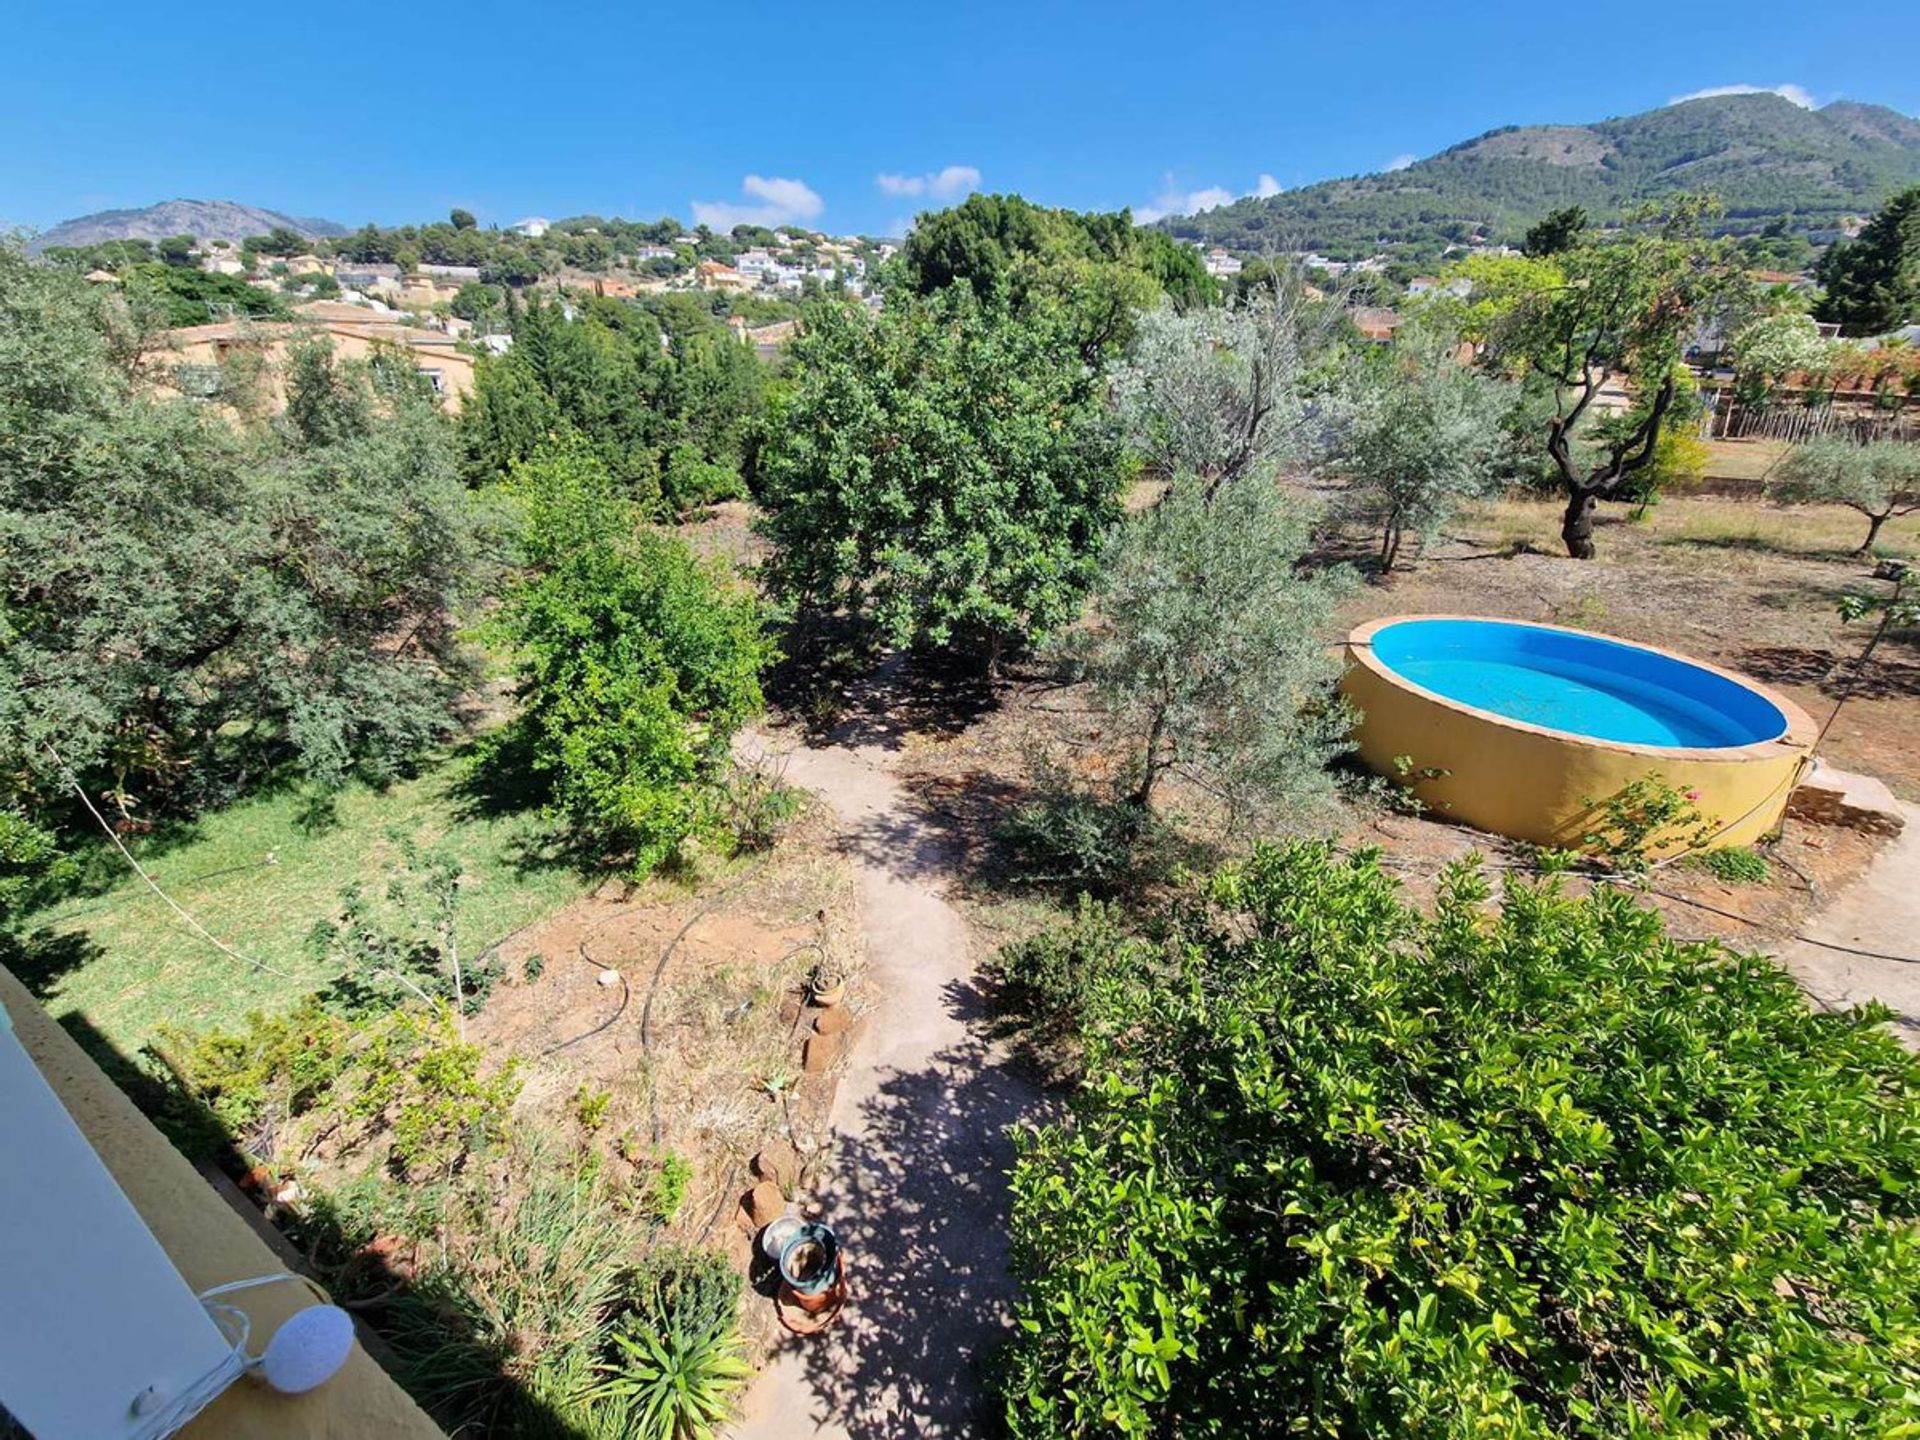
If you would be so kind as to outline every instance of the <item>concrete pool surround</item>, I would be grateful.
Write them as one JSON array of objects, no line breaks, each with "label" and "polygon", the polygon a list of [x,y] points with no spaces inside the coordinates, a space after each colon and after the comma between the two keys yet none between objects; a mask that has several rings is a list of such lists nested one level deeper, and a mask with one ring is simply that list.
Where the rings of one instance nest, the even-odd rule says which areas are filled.
[{"label": "concrete pool surround", "polygon": [[[1432,811],[1476,828],[1545,846],[1577,848],[1594,825],[1596,803],[1653,774],[1688,795],[1706,823],[1708,837],[1698,849],[1750,844],[1772,833],[1806,764],[1817,732],[1813,720],[1791,700],[1738,674],[1670,651],[1560,626],[1459,615],[1399,615],[1365,623],[1349,633],[1342,691],[1361,714],[1354,734],[1362,759],[1379,774],[1404,781]],[[1654,850],[1656,860],[1691,847],[1677,836]]]}]

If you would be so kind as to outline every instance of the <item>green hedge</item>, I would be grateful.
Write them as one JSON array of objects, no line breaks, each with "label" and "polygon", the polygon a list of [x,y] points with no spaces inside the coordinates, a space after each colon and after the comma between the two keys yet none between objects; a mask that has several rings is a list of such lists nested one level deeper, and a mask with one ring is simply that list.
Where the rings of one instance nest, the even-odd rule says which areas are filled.
[{"label": "green hedge", "polygon": [[1771,961],[1667,938],[1658,916],[1615,889],[1575,898],[1554,882],[1513,884],[1494,911],[1477,868],[1450,871],[1433,916],[1413,908],[1375,859],[1309,845],[1260,851],[1175,914],[1164,955],[1085,1024],[1089,1067],[1072,1122],[1028,1135],[1014,1175],[1016,1261],[1026,1287],[1008,1377],[1007,1419],[1016,1436],[1920,1436],[1920,1188],[1920,1069],[1873,1014],[1817,1015]]}]

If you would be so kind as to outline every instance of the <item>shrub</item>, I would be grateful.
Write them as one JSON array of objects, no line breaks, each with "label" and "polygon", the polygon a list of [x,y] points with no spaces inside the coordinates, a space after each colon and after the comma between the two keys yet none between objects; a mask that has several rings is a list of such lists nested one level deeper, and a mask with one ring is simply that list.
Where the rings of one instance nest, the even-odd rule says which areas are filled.
[{"label": "shrub", "polygon": [[524,709],[520,723],[531,744],[534,767],[552,781],[551,807],[583,849],[622,858],[637,877],[676,854],[701,819],[702,794],[724,771],[731,736],[762,705],[758,674],[772,656],[757,602],[714,565],[700,561],[682,541],[641,529],[632,506],[616,496],[602,467],[580,450],[564,450],[517,468],[514,482],[527,506],[526,550],[533,572],[505,599],[504,635],[517,650]]},{"label": "shrub", "polygon": [[1031,1022],[1038,1032],[1057,1038],[1078,1039],[1093,1020],[1098,1006],[1113,1003],[1113,989],[1133,984],[1148,962],[1149,950],[1134,937],[1116,906],[1082,895],[1069,922],[1001,948],[988,969],[998,988],[996,1000],[1000,1007]]},{"label": "shrub", "polygon": [[1011,877],[1022,884],[1056,887],[1070,894],[1084,892],[1108,896],[1131,884],[1165,877],[1155,873],[1170,854],[1166,827],[1152,812],[1127,801],[1106,798],[1069,786],[1062,777],[1043,775],[1037,797],[1016,808],[1001,825],[998,835],[1005,849],[1004,862]]},{"label": "shrub", "polygon": [[1583,797],[1582,804],[1589,813],[1589,828],[1581,837],[1586,851],[1628,872],[1644,871],[1657,851],[1673,848],[1695,849],[1709,837],[1712,828],[1697,808],[1698,791],[1674,788],[1659,772],[1649,772],[1602,799]]},{"label": "shrub", "polygon": [[1885,1010],[1818,1015],[1772,961],[1669,939],[1657,914],[1611,886],[1575,899],[1554,882],[1512,882],[1490,917],[1486,881],[1471,863],[1448,872],[1431,917],[1411,907],[1374,856],[1307,844],[1258,850],[1170,916],[1178,971],[1151,978],[1093,1038],[1073,1122],[1026,1134],[1014,1171],[1013,1248],[1024,1289],[1008,1370],[1007,1418],[1015,1436],[1229,1436],[1250,1433],[1377,1436],[1907,1435],[1920,1422],[1920,1067],[1883,1026]]},{"label": "shrub", "polygon": [[335,1153],[346,1159],[369,1150],[407,1172],[442,1173],[500,1136],[520,1085],[515,1062],[483,1076],[480,1048],[457,1039],[450,1012],[405,1010],[349,1017],[330,1012],[312,997],[286,1015],[251,1014],[244,1030],[193,1035],[163,1027],[158,1049],[182,1083],[247,1150],[265,1157],[305,1154],[323,1133]]},{"label": "shrub", "polygon": [[743,498],[746,492],[737,468],[727,463],[709,460],[695,446],[683,445],[674,448],[669,454],[661,482],[663,502],[671,513],[680,514],[724,500]]},{"label": "shrub", "polygon": [[1743,884],[1765,884],[1771,876],[1771,870],[1768,860],[1752,848],[1743,846],[1711,850],[1698,857],[1698,864],[1706,871],[1722,881]]}]

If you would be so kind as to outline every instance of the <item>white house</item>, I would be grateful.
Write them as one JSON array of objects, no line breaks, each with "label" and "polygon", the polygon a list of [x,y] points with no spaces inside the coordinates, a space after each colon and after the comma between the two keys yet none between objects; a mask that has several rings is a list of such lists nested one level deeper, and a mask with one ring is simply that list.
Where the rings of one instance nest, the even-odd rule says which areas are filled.
[{"label": "white house", "polygon": [[767,250],[760,247],[754,247],[739,253],[735,260],[735,268],[745,274],[762,277],[778,268],[778,260]]},{"label": "white house", "polygon": [[1204,266],[1208,274],[1216,278],[1224,278],[1239,274],[1243,268],[1242,261],[1222,248],[1217,247],[1206,251],[1203,261]]},{"label": "white house", "polygon": [[551,222],[548,218],[535,216],[522,219],[509,227],[515,232],[527,237],[536,239],[544,237],[551,228]]}]

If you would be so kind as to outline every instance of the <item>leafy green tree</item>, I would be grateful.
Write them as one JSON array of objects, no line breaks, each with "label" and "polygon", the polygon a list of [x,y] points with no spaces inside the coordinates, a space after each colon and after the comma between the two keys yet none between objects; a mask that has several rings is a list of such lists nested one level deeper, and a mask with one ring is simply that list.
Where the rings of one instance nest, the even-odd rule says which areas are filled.
[{"label": "leafy green tree", "polygon": [[[1748,288],[1744,271],[1727,243],[1702,239],[1697,226],[1708,207],[1694,202],[1676,205],[1663,221],[1647,214],[1615,236],[1579,245],[1554,257],[1564,280],[1553,286],[1528,289],[1502,317],[1494,353],[1499,362],[1526,368],[1552,387],[1557,405],[1547,428],[1546,451],[1567,498],[1561,531],[1569,556],[1586,560],[1593,556],[1593,515],[1597,502],[1636,498],[1642,472],[1651,465],[1675,395],[1675,372],[1684,342],[1699,321],[1731,308]],[[1575,455],[1580,429],[1601,389],[1618,374],[1642,385],[1650,394],[1639,421],[1628,433],[1607,435],[1591,459]]]},{"label": "leafy green tree", "polygon": [[496,286],[478,283],[467,283],[459,289],[449,307],[454,316],[476,323],[499,316],[503,309],[502,291]]},{"label": "leafy green tree", "polygon": [[1571,249],[1581,241],[1587,229],[1588,221],[1585,209],[1577,205],[1557,209],[1527,230],[1521,248],[1528,257],[1548,257]]},{"label": "leafy green tree", "polygon": [[1061,306],[1039,307],[1021,315],[983,304],[962,286],[922,301],[903,299],[877,316],[840,301],[815,307],[792,349],[793,389],[776,402],[756,464],[766,533],[777,546],[764,571],[775,593],[809,619],[844,613],[870,623],[893,644],[949,648],[983,657],[990,670],[1005,647],[1045,634],[1072,619],[1094,573],[1096,548],[1115,508],[1123,467],[1111,426],[1080,359],[1074,323]]},{"label": "leafy green tree", "polygon": [[1212,299],[1217,295],[1201,268],[1199,279],[1168,237],[1135,228],[1128,212],[1098,213],[1044,208],[1013,195],[972,194],[959,206],[919,217],[896,260],[900,282],[915,295],[930,296],[962,284],[983,303],[1023,314],[1036,309],[1064,309],[1083,360],[1093,367],[1122,353],[1131,341],[1135,314],[1168,293],[1181,305]]},{"label": "leafy green tree", "polygon": [[1864,554],[1871,549],[1888,519],[1920,511],[1920,450],[1908,443],[1886,440],[1859,443],[1842,437],[1822,437],[1794,446],[1778,465],[1767,487],[1770,497],[1784,504],[1829,503],[1850,507],[1866,517],[1869,530],[1855,553]]},{"label": "leafy green tree", "polygon": [[370,388],[358,376],[345,373],[335,363],[331,340],[316,336],[289,346],[286,363],[284,422],[303,448],[323,447],[365,437],[374,426],[373,397]]},{"label": "leafy green tree", "polygon": [[458,479],[447,421],[404,389],[384,396],[380,421],[369,433],[320,447],[283,449],[187,401],[154,400],[112,356],[102,298],[72,277],[0,248],[0,635],[0,804],[36,800],[65,787],[47,747],[126,813],[221,800],[261,777],[291,772],[335,783],[352,772],[389,776],[453,726],[452,704],[468,673],[456,635],[461,608],[487,578],[490,548],[485,515]]},{"label": "leafy green tree", "polygon": [[1826,293],[1815,308],[1819,319],[1840,324],[1844,333],[1856,336],[1878,336],[1920,319],[1920,185],[1897,193],[1866,225],[1856,239],[1836,242],[1821,259],[1816,275]]},{"label": "leafy green tree", "polygon": [[1330,649],[1335,609],[1350,580],[1340,571],[1306,572],[1301,565],[1311,540],[1309,522],[1266,476],[1249,476],[1209,490],[1190,477],[1179,477],[1160,505],[1123,523],[1110,543],[1092,601],[1097,623],[1068,637],[1067,650],[1113,716],[1113,728],[1135,748],[1133,804],[1149,809],[1162,779],[1175,773],[1222,802],[1234,818],[1291,810],[1297,816],[1311,813],[1333,797],[1326,765],[1346,748],[1351,716],[1332,696],[1340,665]]},{"label": "leafy green tree", "polygon": [[514,347],[504,355],[483,357],[476,367],[474,391],[462,409],[461,428],[470,474],[477,480],[501,477],[558,438],[574,437],[590,445],[605,467],[644,508],[658,503],[657,449],[666,431],[652,400],[664,378],[657,343],[650,351],[596,319],[569,320],[559,305],[534,298],[520,311],[514,325]]},{"label": "leafy green tree", "polygon": [[636,507],[621,495],[591,451],[577,445],[544,453],[516,468],[511,484],[526,510],[525,553],[530,573],[503,602],[502,631],[516,652],[523,709],[518,724],[529,742],[535,768],[552,783],[552,806],[583,850],[621,859],[639,876],[676,854],[700,822],[705,791],[724,769],[732,736],[762,705],[758,676],[772,657],[757,600],[680,541],[642,528]]},{"label": "leafy green tree", "polygon": [[1466,501],[1490,492],[1506,474],[1511,457],[1509,422],[1518,400],[1515,387],[1458,364],[1444,343],[1416,338],[1360,353],[1346,379],[1339,449],[1334,464],[1347,483],[1343,507],[1350,516],[1371,523],[1381,535],[1380,569],[1393,570],[1408,532],[1425,541],[1447,524]]},{"label": "leafy green tree", "polygon": [[284,258],[300,255],[307,251],[312,242],[298,232],[286,227],[275,226],[265,236],[248,236],[242,243],[243,249],[253,254]]},{"label": "leafy green tree", "polygon": [[162,263],[175,267],[193,267],[196,263],[196,238],[189,234],[181,234],[162,238],[156,245],[156,254]]},{"label": "leafy green tree", "polygon": [[284,318],[288,311],[283,301],[272,292],[247,283],[239,277],[165,264],[130,268],[122,274],[124,284],[158,300],[163,305],[167,324],[172,327],[196,326],[236,318],[269,319]]},{"label": "leafy green tree", "polygon": [[1344,859],[1322,844],[1255,851],[1156,919],[1165,943],[1075,996],[1086,1062],[1071,1122],[1025,1134],[1013,1174],[1012,1251],[1024,1290],[1004,1379],[1010,1430],[1023,1440],[1094,1436],[1567,1437],[1906,1435],[1919,1423],[1920,1065],[1887,1030],[1885,1009],[1818,1014],[1773,961],[1667,937],[1659,914],[1610,886],[1581,895],[1509,876],[1497,907],[1472,861],[1444,874],[1434,914],[1417,909],[1373,852]]},{"label": "leafy green tree", "polygon": [[475,230],[478,221],[471,211],[456,207],[449,211],[449,222],[456,230],[467,231]]}]

